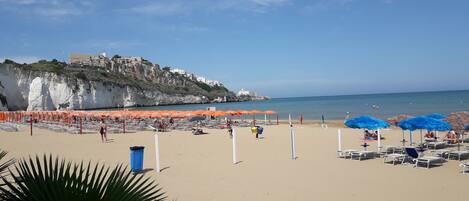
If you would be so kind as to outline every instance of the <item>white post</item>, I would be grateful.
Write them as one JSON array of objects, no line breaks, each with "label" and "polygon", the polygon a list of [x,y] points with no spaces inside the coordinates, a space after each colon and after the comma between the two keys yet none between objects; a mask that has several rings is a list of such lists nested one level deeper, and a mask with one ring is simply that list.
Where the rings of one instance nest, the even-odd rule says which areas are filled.
[{"label": "white post", "polygon": [[292,155],[292,160],[295,160],[296,158],[295,143],[295,133],[292,126],[291,128],[290,126],[291,140],[291,147],[292,151],[291,149],[292,153],[291,151]]},{"label": "white post", "polygon": [[232,157],[233,161],[233,164],[236,164],[237,163],[236,154],[236,132],[234,128],[232,130],[232,149],[233,153],[232,151],[233,157],[232,155],[233,159]]},{"label": "white post", "polygon": [[410,146],[412,146],[414,144],[413,139],[413,135],[412,130],[409,130],[410,134],[409,136],[410,140]]},{"label": "white post", "polygon": [[381,143],[381,134],[379,129],[377,129],[378,136],[377,134],[378,142],[378,153],[382,152],[381,151],[382,146]]},{"label": "white post", "polygon": [[158,134],[155,134],[155,149],[156,165],[156,171],[159,173],[161,171],[160,164],[159,146],[159,141]]},{"label": "white post", "polygon": [[341,131],[342,130],[338,129],[338,152],[341,152],[342,150],[341,135]]},{"label": "white post", "polygon": [[435,136],[438,141],[439,138],[439,132],[437,131],[435,131],[436,135]]},{"label": "white post", "polygon": [[291,118],[291,114],[289,114],[289,121],[290,127],[292,125]]},{"label": "white post", "polygon": [[265,114],[264,124],[265,123],[264,125],[266,126],[267,124],[267,114]]}]

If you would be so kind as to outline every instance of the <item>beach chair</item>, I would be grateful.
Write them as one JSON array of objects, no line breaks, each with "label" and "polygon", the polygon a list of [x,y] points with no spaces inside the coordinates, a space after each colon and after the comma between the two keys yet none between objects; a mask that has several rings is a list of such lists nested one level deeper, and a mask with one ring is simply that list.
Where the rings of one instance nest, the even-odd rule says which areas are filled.
[{"label": "beach chair", "polygon": [[426,147],[430,149],[438,149],[445,148],[447,144],[447,142],[435,141],[431,141],[433,142],[428,142],[426,143]]},{"label": "beach chair", "polygon": [[377,153],[373,151],[355,151],[350,153],[352,154],[350,155],[351,159],[358,159],[360,161],[366,159],[372,159],[376,157]]},{"label": "beach chair", "polygon": [[460,166],[462,169],[462,174],[469,174],[469,162],[464,162],[466,163],[461,163]]},{"label": "beach chair", "polygon": [[420,164],[424,164],[426,168],[430,168],[433,165],[442,165],[443,162],[445,162],[444,158],[439,157],[435,156],[419,156],[417,149],[413,147],[407,147],[405,149],[407,157],[405,158],[411,159],[414,164],[414,167],[419,167]]},{"label": "beach chair", "polygon": [[351,153],[354,152],[358,151],[357,150],[349,149],[346,150],[338,151],[337,150],[338,158],[342,158],[346,159],[351,157]]},{"label": "beach chair", "polygon": [[460,160],[468,157],[469,155],[469,150],[461,150],[459,151],[452,151],[448,153],[448,159],[455,159]]},{"label": "beach chair", "polygon": [[388,163],[392,162],[393,166],[394,165],[397,163],[403,164],[406,158],[406,156],[405,154],[397,153],[389,153],[391,154],[386,154],[384,157],[384,163]]}]

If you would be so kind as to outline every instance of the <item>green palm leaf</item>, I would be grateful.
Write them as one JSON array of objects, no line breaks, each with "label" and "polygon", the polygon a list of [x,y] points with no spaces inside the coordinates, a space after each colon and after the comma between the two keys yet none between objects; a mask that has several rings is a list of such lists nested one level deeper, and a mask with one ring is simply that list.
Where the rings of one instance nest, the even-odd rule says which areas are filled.
[{"label": "green palm leaf", "polygon": [[[8,152],[0,150],[0,177],[5,177],[9,166],[15,163],[15,160],[13,159],[11,159],[4,161],[4,159],[6,156]],[[1,183],[0,181],[0,185],[2,185]],[[3,161],[5,162],[2,162]]]},{"label": "green palm leaf", "polygon": [[25,200],[32,201],[95,201],[99,200],[106,201],[146,201],[165,200],[166,197],[157,184],[142,175],[133,175],[126,167],[119,165],[111,169],[103,165],[97,164],[93,166],[90,163],[86,164],[73,164],[57,158],[53,159],[52,156],[40,158],[37,155],[34,159],[22,160],[15,166],[16,171],[9,171],[13,178],[14,182],[10,182],[3,178],[2,179],[6,185],[0,188],[0,200],[13,201],[21,201]]}]

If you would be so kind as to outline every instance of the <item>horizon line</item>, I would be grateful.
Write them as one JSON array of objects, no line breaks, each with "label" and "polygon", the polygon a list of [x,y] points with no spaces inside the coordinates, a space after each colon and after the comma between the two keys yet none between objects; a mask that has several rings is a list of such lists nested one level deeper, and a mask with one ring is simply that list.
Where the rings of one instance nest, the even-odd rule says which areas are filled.
[{"label": "horizon line", "polygon": [[401,94],[420,93],[428,93],[447,92],[454,92],[469,91],[469,89],[452,89],[450,90],[431,90],[419,91],[399,92],[394,92],[378,93],[380,92],[372,93],[365,93],[351,94],[347,94],[327,95],[322,95],[304,96],[300,96],[280,97],[273,97],[270,99],[277,99],[296,98],[302,98],[321,97],[331,97],[350,96],[370,95],[386,95]]}]

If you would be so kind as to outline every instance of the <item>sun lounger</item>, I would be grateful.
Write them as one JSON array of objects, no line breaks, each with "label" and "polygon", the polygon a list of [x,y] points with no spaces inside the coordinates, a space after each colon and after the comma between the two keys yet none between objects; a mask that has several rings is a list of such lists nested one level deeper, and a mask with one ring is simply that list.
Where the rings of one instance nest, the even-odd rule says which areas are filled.
[{"label": "sun lounger", "polygon": [[445,148],[447,144],[446,142],[436,141],[432,141],[434,142],[428,142],[426,143],[426,147],[430,149],[438,149]]},{"label": "sun lounger", "polygon": [[411,159],[414,163],[414,167],[418,167],[422,164],[426,166],[423,167],[429,168],[433,165],[440,165],[444,162],[445,162],[444,158],[435,156],[419,156],[417,149],[412,147],[409,147],[405,149],[406,151],[407,157]]},{"label": "sun lounger", "polygon": [[361,161],[361,160],[368,159],[372,159],[376,157],[377,153],[373,151],[354,151],[356,152],[351,152],[351,159],[357,159]]},{"label": "sun lounger", "polygon": [[445,149],[441,149],[437,150],[433,150],[432,153],[436,156],[444,158],[448,158],[448,153],[452,151],[453,150]]},{"label": "sun lounger", "polygon": [[448,153],[448,159],[455,159],[460,160],[465,158],[469,156],[469,151],[467,150],[462,150],[458,151],[452,151]]},{"label": "sun lounger", "polygon": [[396,153],[392,153],[390,154],[386,154],[384,157],[384,163],[387,163],[392,162],[393,166],[394,165],[397,163],[402,163],[400,164],[404,163],[406,156],[405,154]]},{"label": "sun lounger", "polygon": [[344,158],[346,159],[351,157],[351,153],[354,152],[356,152],[356,150],[349,149],[347,150],[338,151],[337,153],[339,158]]},{"label": "sun lounger", "polygon": [[469,174],[469,162],[464,162],[466,163],[461,163],[460,166],[462,169],[462,174]]}]

